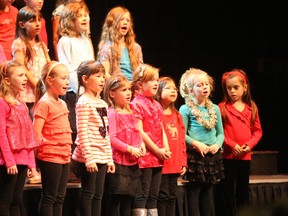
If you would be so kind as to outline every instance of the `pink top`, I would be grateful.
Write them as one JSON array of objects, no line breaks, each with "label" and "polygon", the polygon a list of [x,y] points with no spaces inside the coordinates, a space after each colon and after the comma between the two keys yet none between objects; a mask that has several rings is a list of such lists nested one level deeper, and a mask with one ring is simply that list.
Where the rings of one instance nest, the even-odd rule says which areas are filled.
[{"label": "pink top", "polygon": [[42,136],[36,157],[44,161],[62,164],[70,163],[72,138],[71,135],[72,132],[68,118],[68,114],[69,112],[66,104],[61,98],[57,102],[49,99],[45,94],[39,101],[35,107],[34,114],[34,118],[37,117],[43,118],[45,121],[42,131]]},{"label": "pink top", "polygon": [[114,108],[110,107],[108,111],[109,128],[109,132],[111,143],[113,154],[113,159],[115,163],[125,165],[134,165],[138,163],[138,159],[130,154],[127,150],[128,146],[132,146],[136,148],[139,148],[143,142],[140,133],[138,129],[137,122],[138,121],[133,114],[126,114],[118,113]]},{"label": "pink top", "polygon": [[9,11],[7,12],[1,11],[0,14],[0,43],[2,46],[4,50],[5,54],[7,60],[11,60],[12,58],[11,46],[13,41],[15,38],[16,26],[16,22],[18,11],[19,10],[15,7],[11,5],[9,5]]},{"label": "pink top", "polygon": [[170,158],[169,159],[164,161],[164,165],[162,170],[162,174],[174,174],[181,173],[182,166],[183,167],[187,167],[186,142],[185,144],[185,127],[183,122],[182,115],[177,112],[173,109],[172,114],[168,115],[164,115],[163,122],[164,129],[166,133],[170,149],[172,153]]},{"label": "pink top", "polygon": [[30,168],[36,168],[35,164],[34,149],[39,146],[36,140],[36,135],[33,128],[32,122],[29,115],[28,109],[24,103],[18,105],[12,106],[7,103],[1,98],[0,99],[0,156],[0,165],[4,165],[8,168],[17,164],[26,165]]},{"label": "pink top", "polygon": [[[251,160],[251,151],[256,145],[259,141],[262,136],[262,130],[258,113],[257,112],[256,120],[253,126],[251,126],[251,118],[252,112],[251,107],[246,104],[244,110],[241,112],[235,109],[231,103],[227,103],[225,106],[225,113],[227,117],[226,121],[223,121],[223,124],[225,137],[223,145],[223,158],[228,159],[247,160]],[[232,152],[236,144],[241,145],[247,144],[250,148],[249,152],[240,156],[234,156]],[[223,109],[224,103],[223,102],[219,104],[220,111],[224,110]]]},{"label": "pink top", "polygon": [[110,143],[110,139],[108,131],[108,120],[107,113],[108,105],[103,99],[93,100],[83,95],[77,100],[76,111],[77,137],[75,143],[77,145],[74,151],[72,156],[73,160],[83,163],[85,163],[86,166],[94,163],[105,164],[113,164],[112,151]]},{"label": "pink top", "polygon": [[[35,54],[33,56],[33,62],[31,59],[27,64],[27,68],[33,76],[37,81],[40,79],[43,66],[47,63],[44,51],[40,42],[37,42],[33,47],[34,52],[35,50]],[[32,103],[35,101],[35,97],[34,88],[33,89],[31,85],[28,81],[26,88],[26,91],[21,94],[21,99],[28,103]],[[14,57],[16,51],[24,52],[24,56],[26,56],[26,50],[27,48],[24,42],[19,38],[18,38],[13,41],[12,48],[12,53]],[[27,59],[24,60],[27,61]]]},{"label": "pink top", "polygon": [[[143,130],[150,138],[159,148],[163,148],[163,141],[162,122],[163,112],[162,107],[159,102],[151,98],[147,98],[138,93],[131,103],[131,107],[136,117],[137,118],[142,121],[143,125]],[[146,147],[146,155],[139,158],[138,163],[140,168],[144,168],[159,167],[163,166],[164,161],[159,159],[151,152]]]}]

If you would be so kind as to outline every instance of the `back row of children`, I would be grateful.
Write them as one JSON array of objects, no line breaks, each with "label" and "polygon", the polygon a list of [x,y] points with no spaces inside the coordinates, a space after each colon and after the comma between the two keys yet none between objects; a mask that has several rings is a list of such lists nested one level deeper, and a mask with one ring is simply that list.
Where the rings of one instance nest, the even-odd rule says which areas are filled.
[{"label": "back row of children", "polygon": [[[39,98],[42,91],[47,91],[35,106],[33,119],[40,145],[37,149],[37,161],[41,170],[43,188],[40,204],[40,215],[61,215],[68,177],[71,153],[71,145],[75,139],[76,146],[72,156],[81,179],[81,193],[80,210],[82,215],[100,215],[106,172],[110,173],[108,179],[111,215],[130,215],[132,209],[133,215],[174,215],[175,201],[178,175],[186,172],[186,150],[184,136],[188,145],[188,168],[187,177],[190,183],[189,203],[191,203],[191,215],[211,215],[213,204],[212,185],[219,182],[224,177],[222,160],[220,152],[224,138],[225,126],[223,131],[219,108],[208,99],[213,86],[212,79],[207,73],[192,69],[183,74],[180,84],[180,91],[187,104],[180,108],[181,116],[173,106],[177,96],[177,87],[170,77],[162,77],[159,84],[159,72],[157,68],[143,64],[142,49],[135,41],[131,16],[128,10],[122,7],[113,8],[108,14],[104,24],[96,63],[91,42],[87,34],[89,12],[87,6],[81,3],[72,3],[65,6],[60,17],[60,39],[57,45],[59,62],[50,61],[47,50],[38,35],[41,27],[39,23],[41,15],[39,11],[27,6],[19,10],[18,19],[19,28],[24,29],[24,47],[16,49],[25,60],[36,58],[26,44],[40,43],[45,63],[37,87]],[[232,104],[240,104],[243,109],[247,106],[247,112],[244,116],[249,123],[252,119],[245,140],[236,140],[229,151],[233,153],[230,159],[247,161],[251,159],[250,151],[261,137],[262,133],[256,105],[251,98],[248,80],[243,71],[236,71],[234,75],[241,78],[238,84],[232,84],[228,87],[222,87],[229,93],[241,89],[243,95],[233,100],[235,94],[227,94],[228,102]],[[10,97],[27,102],[17,95],[26,89],[17,89],[16,94]],[[7,77],[8,84],[12,76],[8,76],[7,69],[3,70],[3,81]],[[6,206],[15,201],[10,194],[10,199],[5,198]],[[22,147],[25,151],[33,149],[38,145],[30,147]],[[105,102],[100,98],[103,87]],[[130,77],[123,71],[135,72]],[[58,96],[64,96],[65,104]],[[77,95],[80,95],[75,109]],[[25,85],[28,80],[24,80],[21,85]],[[66,120],[69,114],[70,123]],[[209,207],[203,208],[207,202]],[[231,133],[232,141],[235,135]],[[58,174],[55,179],[55,169]],[[70,139],[71,131],[74,135]],[[120,71],[126,76],[120,75]],[[32,175],[36,172],[32,169]]]}]

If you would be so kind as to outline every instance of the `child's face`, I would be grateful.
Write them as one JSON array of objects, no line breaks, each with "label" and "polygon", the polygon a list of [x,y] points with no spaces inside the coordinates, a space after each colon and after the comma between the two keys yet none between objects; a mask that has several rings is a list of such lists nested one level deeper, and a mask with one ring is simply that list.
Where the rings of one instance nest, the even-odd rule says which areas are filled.
[{"label": "child's face", "polygon": [[208,98],[210,94],[211,90],[209,81],[207,75],[203,74],[202,76],[202,74],[195,77],[194,82],[194,84],[191,91],[193,92],[196,99],[200,102]]},{"label": "child's face", "polygon": [[85,76],[82,77],[84,85],[85,85],[85,92],[89,92],[93,94],[93,95],[97,95],[99,96],[102,91],[104,87],[105,81],[105,74],[104,72],[100,72],[90,75],[89,77]]},{"label": "child's face", "polygon": [[27,5],[31,7],[33,7],[37,8],[38,11],[41,11],[42,8],[44,3],[44,0],[25,0],[26,4]]},{"label": "child's face", "polygon": [[246,86],[243,85],[238,76],[234,76],[234,77],[226,79],[226,88],[229,96],[232,102],[241,101],[243,95],[247,89]]},{"label": "child's face", "polygon": [[166,103],[169,104],[170,104],[176,101],[178,94],[178,90],[173,81],[168,81],[162,90],[161,95],[161,101]]},{"label": "child's face", "polygon": [[128,105],[130,104],[132,92],[131,91],[131,86],[130,82],[127,81],[123,86],[119,88],[114,91],[110,91],[110,97],[114,99],[115,103],[116,106],[122,108],[122,109]]},{"label": "child's face", "polygon": [[29,20],[25,22],[20,21],[19,23],[20,27],[25,29],[27,33],[28,37],[32,38],[31,39],[36,37],[36,35],[39,35],[41,28],[41,18],[38,16],[36,16],[36,17]]},{"label": "child's face", "polygon": [[156,95],[158,89],[159,83],[158,84],[159,76],[158,74],[154,76],[151,80],[146,82],[142,82],[142,95],[146,97],[154,97],[152,96]]},{"label": "child's face", "polygon": [[51,90],[51,91],[56,97],[65,95],[69,86],[69,73],[67,67],[63,65],[57,65],[53,70],[58,72],[52,77],[48,77],[47,80],[48,78],[50,82],[48,83],[50,84],[49,91]]},{"label": "child's face", "polygon": [[128,12],[126,12],[121,18],[119,23],[118,30],[120,36],[125,36],[128,32],[131,26],[131,22],[130,13]]},{"label": "child's face", "polygon": [[77,30],[77,31],[82,32],[86,32],[88,30],[89,22],[89,17],[87,12],[83,9],[82,9],[78,12],[75,22],[75,26]]},{"label": "child's face", "polygon": [[11,70],[11,75],[9,78],[5,78],[5,81],[7,85],[9,85],[12,91],[15,95],[22,91],[25,91],[27,83],[27,79],[28,80],[26,76],[26,68],[23,66],[19,66],[21,67],[13,67],[9,70]]}]

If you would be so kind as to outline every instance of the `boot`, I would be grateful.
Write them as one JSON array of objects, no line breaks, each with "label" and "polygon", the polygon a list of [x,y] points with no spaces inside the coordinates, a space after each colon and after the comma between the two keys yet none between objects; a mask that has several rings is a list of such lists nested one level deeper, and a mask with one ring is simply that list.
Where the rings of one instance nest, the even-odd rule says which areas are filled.
[{"label": "boot", "polygon": [[155,209],[147,209],[147,216],[158,216],[158,212],[157,208],[153,208]]},{"label": "boot", "polygon": [[143,208],[134,208],[136,209],[132,209],[132,216],[147,216],[147,209]]}]

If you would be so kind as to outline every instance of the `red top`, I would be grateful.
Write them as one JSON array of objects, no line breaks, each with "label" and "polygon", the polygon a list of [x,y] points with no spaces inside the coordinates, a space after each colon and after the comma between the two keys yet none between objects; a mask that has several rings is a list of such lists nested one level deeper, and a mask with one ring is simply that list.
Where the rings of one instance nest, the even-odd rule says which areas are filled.
[{"label": "red top", "polygon": [[172,114],[168,115],[164,115],[163,122],[164,129],[166,133],[170,149],[171,153],[172,152],[171,156],[168,160],[164,160],[164,165],[162,170],[162,174],[173,174],[180,173],[182,167],[187,167],[186,142],[185,144],[185,128],[181,114],[178,113],[174,110],[173,109]]},{"label": "red top", "polygon": [[[251,125],[251,120],[252,110],[250,106],[246,104],[244,110],[241,112],[234,108],[231,103],[226,103],[225,108],[226,119],[223,123],[225,137],[223,145],[223,158],[228,159],[247,160],[251,160],[251,151],[257,144],[262,136],[262,130],[260,120],[257,112],[256,119],[254,125]],[[236,144],[241,146],[245,144],[249,146],[250,151],[240,156],[235,156],[232,152]],[[222,113],[224,104],[222,101],[219,106]]]}]

